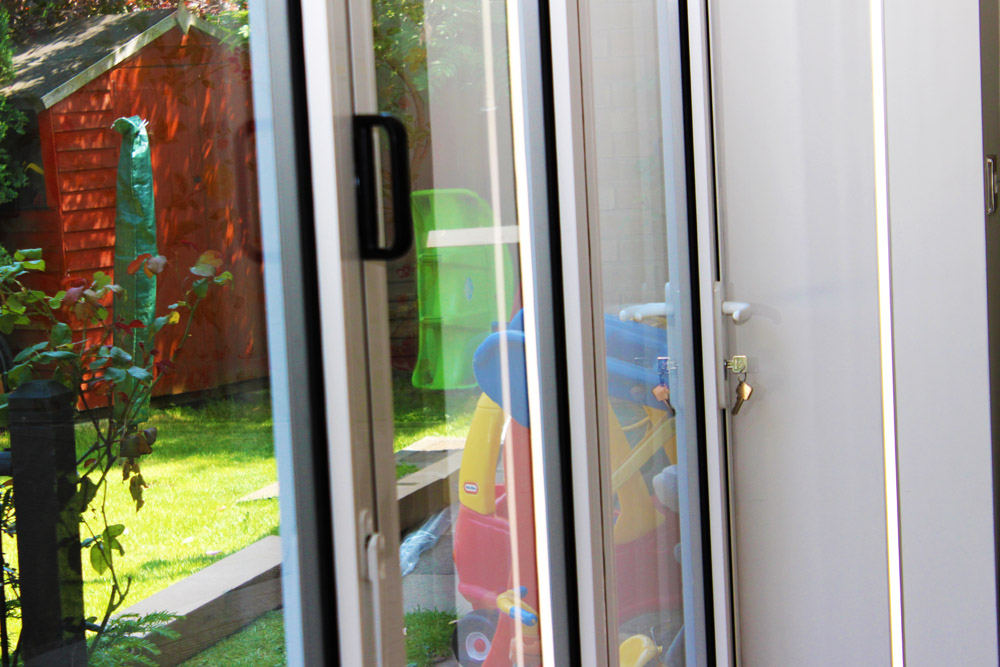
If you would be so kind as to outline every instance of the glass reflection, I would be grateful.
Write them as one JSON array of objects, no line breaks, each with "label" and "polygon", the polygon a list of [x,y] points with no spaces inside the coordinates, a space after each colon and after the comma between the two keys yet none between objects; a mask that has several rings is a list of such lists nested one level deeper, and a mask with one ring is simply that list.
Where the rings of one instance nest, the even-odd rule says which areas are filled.
[{"label": "glass reflection", "polygon": [[529,434],[517,240],[508,68],[505,2],[491,0],[374,0],[374,44],[380,108],[406,122],[411,139],[412,202],[416,239],[413,254],[389,266],[389,310],[392,333],[395,438],[400,510],[404,532],[401,555],[408,662],[456,659],[462,665],[540,665]]},{"label": "glass reflection", "polygon": [[[3,4],[0,15],[0,364],[3,378],[2,411],[12,466],[0,455],[0,475],[6,475],[0,507],[0,552],[3,562],[3,613],[0,623],[0,664],[78,664],[85,652],[91,664],[119,665],[153,657],[171,664],[224,664],[223,655],[283,664],[277,486],[272,436],[256,157],[246,1],[53,1]],[[263,631],[269,638],[265,648],[248,638]],[[256,595],[233,596],[242,586]]]}]

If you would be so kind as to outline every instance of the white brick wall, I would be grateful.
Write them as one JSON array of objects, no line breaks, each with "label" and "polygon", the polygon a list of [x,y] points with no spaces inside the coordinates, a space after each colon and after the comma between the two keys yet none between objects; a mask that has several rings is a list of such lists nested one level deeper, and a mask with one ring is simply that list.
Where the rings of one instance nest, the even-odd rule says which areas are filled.
[{"label": "white brick wall", "polygon": [[656,8],[653,0],[594,0],[590,3],[591,19],[592,69],[590,76],[593,83],[595,150],[597,169],[598,222],[601,244],[603,298],[606,312],[616,312],[625,304],[663,300],[663,284],[668,281],[660,111],[659,68],[656,28]]}]

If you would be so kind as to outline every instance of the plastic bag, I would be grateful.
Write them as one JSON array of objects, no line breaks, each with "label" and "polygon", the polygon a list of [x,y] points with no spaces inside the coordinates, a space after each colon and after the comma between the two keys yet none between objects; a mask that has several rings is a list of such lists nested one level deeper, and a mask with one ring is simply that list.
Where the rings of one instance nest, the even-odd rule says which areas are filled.
[{"label": "plastic bag", "polygon": [[400,562],[401,576],[404,576],[414,570],[422,553],[435,545],[451,525],[451,518],[449,509],[444,509],[432,516],[417,530],[406,536],[400,544]]}]

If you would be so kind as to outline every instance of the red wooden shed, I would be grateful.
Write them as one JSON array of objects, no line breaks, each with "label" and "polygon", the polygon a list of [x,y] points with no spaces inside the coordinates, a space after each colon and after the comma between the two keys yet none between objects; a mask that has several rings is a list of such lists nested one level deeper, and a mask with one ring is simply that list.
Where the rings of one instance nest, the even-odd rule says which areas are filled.
[{"label": "red wooden shed", "polygon": [[[113,272],[116,178],[121,136],[110,128],[116,118],[136,115],[147,120],[152,153],[158,248],[172,266],[158,280],[157,313],[181,297],[180,281],[201,250],[221,250],[226,268],[235,275],[231,285],[212,294],[198,312],[190,340],[179,357],[176,369],[157,386],[157,394],[197,391],[268,376],[249,55],[246,49],[223,43],[226,33],[180,8],[95,17],[73,21],[19,43],[14,61],[16,79],[1,92],[29,111],[30,127],[16,149],[33,182],[0,217],[0,241],[9,249],[42,247],[47,266],[43,289],[54,291],[72,277],[90,278],[95,271]],[[182,332],[179,327],[160,335],[169,347],[177,346]]]}]

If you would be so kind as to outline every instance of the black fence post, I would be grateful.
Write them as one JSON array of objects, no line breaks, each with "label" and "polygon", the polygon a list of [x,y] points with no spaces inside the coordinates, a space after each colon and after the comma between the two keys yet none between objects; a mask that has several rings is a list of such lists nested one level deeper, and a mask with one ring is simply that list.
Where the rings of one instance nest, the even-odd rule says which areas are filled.
[{"label": "black fence post", "polygon": [[56,381],[29,381],[11,393],[9,400],[9,417],[14,488],[14,504],[19,561],[22,626],[20,654],[28,667],[84,667],[87,662],[85,638],[79,524],[79,510],[73,503],[78,481],[73,418],[73,392]]}]

